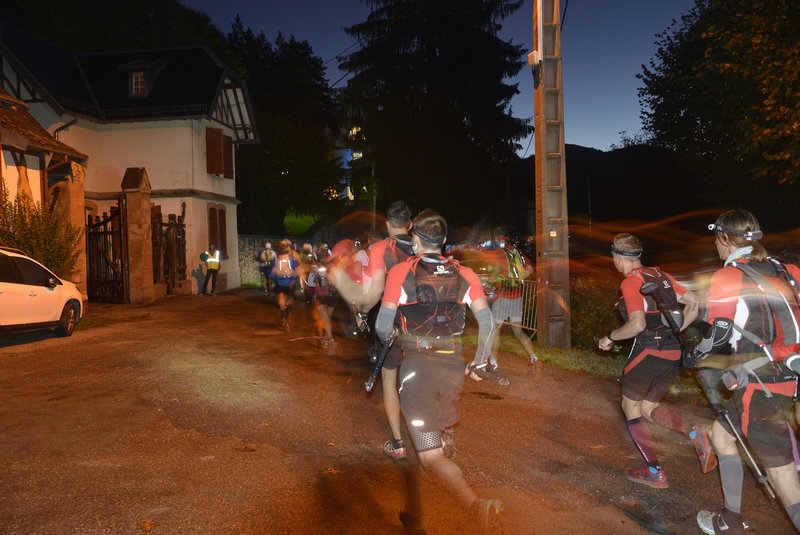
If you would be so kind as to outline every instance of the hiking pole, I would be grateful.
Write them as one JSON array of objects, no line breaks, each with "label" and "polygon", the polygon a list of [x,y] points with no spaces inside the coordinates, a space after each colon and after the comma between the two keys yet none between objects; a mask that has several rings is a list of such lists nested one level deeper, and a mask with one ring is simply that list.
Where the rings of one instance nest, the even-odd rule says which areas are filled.
[{"label": "hiking pole", "polygon": [[382,366],[390,348],[393,344],[398,332],[397,329],[393,329],[392,334],[388,342],[382,345],[381,350],[378,356],[378,361],[374,369],[372,374],[365,384],[366,392],[370,393],[378,376],[381,372]]},{"label": "hiking pole", "polygon": [[750,462],[752,468],[758,482],[762,484],[768,495],[772,498],[777,498],[768,479],[761,470],[746,444],[744,439],[737,430],[724,406],[717,390],[712,382],[711,369],[697,367],[695,351],[687,347],[679,327],[676,323],[674,317],[660,298],[657,285],[651,281],[642,285],[640,293],[651,296],[672,330],[681,348],[683,365],[692,364],[697,369],[696,373],[701,387],[709,402],[713,411],[719,416],[723,417],[736,440],[738,441]]},{"label": "hiking pole", "polygon": [[746,444],[745,440],[737,430],[722,402],[717,390],[711,383],[711,376],[712,370],[705,368],[698,368],[696,374],[699,380],[700,385],[711,405],[712,410],[718,415],[723,417],[733,435],[740,444],[748,459],[757,481],[763,485],[766,492],[771,498],[776,499],[775,493],[768,479],[762,471]]}]

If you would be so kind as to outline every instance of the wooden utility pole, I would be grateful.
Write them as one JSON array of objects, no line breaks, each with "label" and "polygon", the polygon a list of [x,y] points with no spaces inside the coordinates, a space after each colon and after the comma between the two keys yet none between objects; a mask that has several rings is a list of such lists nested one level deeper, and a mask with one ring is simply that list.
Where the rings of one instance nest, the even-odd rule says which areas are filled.
[{"label": "wooden utility pole", "polygon": [[533,21],[534,51],[527,56],[534,75],[535,120],[535,148],[536,264],[538,285],[537,302],[537,335],[539,343],[545,346],[571,347],[567,193],[564,151],[565,147],[564,134],[560,10],[560,0],[534,0]]}]

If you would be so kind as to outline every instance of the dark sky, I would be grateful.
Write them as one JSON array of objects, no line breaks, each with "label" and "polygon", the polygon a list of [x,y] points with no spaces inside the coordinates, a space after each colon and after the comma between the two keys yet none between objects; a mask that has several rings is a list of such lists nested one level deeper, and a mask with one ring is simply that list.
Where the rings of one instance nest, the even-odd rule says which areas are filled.
[{"label": "dark sky", "polygon": [[[614,143],[619,143],[621,130],[631,135],[640,131],[637,75],[655,54],[654,38],[694,5],[694,0],[570,0],[560,0],[562,14],[566,6],[562,36],[565,132],[566,142],[606,150]],[[351,49],[355,42],[341,29],[366,19],[369,9],[357,0],[182,0],[186,5],[207,13],[221,30],[227,33],[236,14],[240,15],[245,25],[257,32],[262,31],[271,42],[279,33],[309,42],[315,54],[327,62],[328,77],[333,83],[341,78],[336,56]],[[523,7],[505,21],[501,36],[525,47],[526,52],[533,49],[532,38],[533,0],[525,0]],[[512,113],[519,117],[533,117],[533,86],[531,73],[526,66],[514,81],[519,83],[520,94],[512,101]],[[532,155],[533,147],[527,139],[521,141],[520,155]]]}]

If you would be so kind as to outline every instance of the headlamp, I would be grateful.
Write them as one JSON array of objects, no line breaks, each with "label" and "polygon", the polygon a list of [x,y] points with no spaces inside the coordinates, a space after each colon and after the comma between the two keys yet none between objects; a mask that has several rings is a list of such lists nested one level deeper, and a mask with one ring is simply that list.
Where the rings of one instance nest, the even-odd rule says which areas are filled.
[{"label": "headlamp", "polygon": [[713,223],[708,225],[708,231],[717,231],[726,234],[742,237],[747,240],[759,240],[763,238],[763,232],[759,230],[755,231],[749,231],[745,232],[732,229],[723,225]]},{"label": "headlamp", "polygon": [[637,251],[626,252],[619,249],[613,246],[613,244],[612,243],[611,249],[612,253],[623,256],[634,257],[640,256],[642,252],[641,250]]}]

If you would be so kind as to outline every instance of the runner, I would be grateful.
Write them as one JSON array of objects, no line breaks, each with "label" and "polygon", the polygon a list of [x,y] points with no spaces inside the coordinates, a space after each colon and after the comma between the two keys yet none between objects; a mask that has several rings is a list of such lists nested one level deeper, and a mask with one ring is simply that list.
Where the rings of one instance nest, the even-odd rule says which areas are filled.
[{"label": "runner", "polygon": [[299,264],[295,256],[296,252],[293,251],[290,240],[284,239],[279,242],[276,261],[270,276],[275,282],[276,293],[277,293],[281,319],[281,329],[288,332],[290,329],[290,323],[289,321],[294,300],[295,287],[298,275],[296,270]]},{"label": "runner", "polygon": [[621,379],[622,407],[630,437],[646,462],[643,468],[625,470],[628,480],[655,488],[668,488],[668,482],[664,471],[656,457],[652,444],[648,423],[654,423],[684,433],[694,445],[704,474],[716,467],[716,459],[708,443],[708,426],[703,424],[691,425],[677,412],[659,405],[659,401],[667,394],[679,371],[681,352],[680,344],[672,330],[665,324],[653,298],[642,294],[640,290],[646,281],[655,280],[663,287],[671,287],[670,295],[676,303],[684,305],[682,322],[677,322],[682,330],[689,326],[697,316],[697,305],[695,295],[658,268],[644,267],[641,262],[642,245],[637,237],[625,233],[616,235],[611,248],[615,268],[626,276],[621,284],[622,298],[619,305],[626,323],[599,339],[599,349],[610,350],[617,341],[636,337]]},{"label": "runner", "polygon": [[[800,268],[771,260],[759,241],[762,236],[758,220],[747,210],[733,210],[720,215],[708,229],[714,231],[716,251],[725,265],[712,276],[709,290],[708,319],[712,327],[698,349],[707,353],[731,346],[735,365],[729,372],[742,371],[745,364],[750,369],[743,374],[728,375],[727,383],[733,391],[724,409],[739,435],[743,435],[764,466],[767,477],[796,528],[800,531],[800,482],[793,457],[789,411],[797,391],[797,377],[782,363],[787,354],[798,352],[797,311],[797,286],[791,287],[791,281],[800,281]],[[719,460],[724,506],[721,512],[700,511],[697,516],[698,526],[707,534],[739,534],[750,527],[741,515],[743,468],[733,431],[721,414],[711,427],[710,438]],[[788,303],[785,309],[778,303]]]},{"label": "runner", "polygon": [[[384,343],[388,343],[398,314],[403,328],[399,339],[404,355],[400,370],[400,403],[413,442],[423,467],[457,496],[459,500],[486,527],[489,517],[500,512],[500,501],[479,499],[458,466],[443,454],[443,431],[457,422],[460,417],[459,401],[465,374],[486,368],[489,355],[489,343],[493,327],[492,316],[479,280],[471,270],[443,257],[441,251],[447,232],[445,220],[437,213],[426,209],[413,222],[412,244],[416,255],[392,268],[387,277],[384,295],[376,323],[377,334]],[[461,354],[460,336],[464,328],[465,305],[469,305],[479,325],[478,348],[470,366],[465,370]]]},{"label": "runner", "polygon": [[493,258],[490,280],[495,286],[495,297],[491,305],[494,319],[497,325],[489,368],[494,371],[498,369],[497,354],[502,326],[506,321],[510,324],[512,332],[520,345],[528,356],[535,372],[540,371],[541,365],[535,352],[529,336],[525,333],[521,324],[523,317],[523,283],[534,271],[531,261],[523,254],[510,244],[507,230],[501,227],[495,230],[493,246]]},{"label": "runner", "polygon": [[[413,255],[412,244],[409,234],[412,224],[410,210],[404,201],[394,201],[387,211],[386,229],[390,237],[374,244],[370,249],[370,258],[369,265],[372,271],[372,291],[383,293],[386,274],[396,265]],[[400,402],[397,390],[397,369],[402,359],[402,352],[398,343],[389,348],[381,368],[381,377],[384,408],[393,438],[384,443],[383,452],[397,460],[405,459],[407,454],[401,431],[401,415]],[[381,349],[381,345],[376,334],[374,343],[370,350],[375,354],[375,362]],[[370,311],[371,324],[374,326],[379,307],[377,304]]]}]

